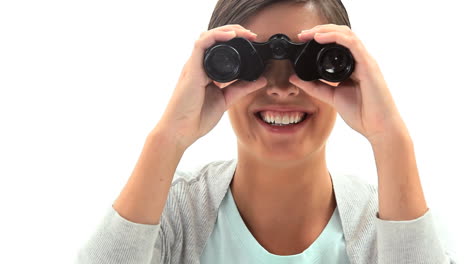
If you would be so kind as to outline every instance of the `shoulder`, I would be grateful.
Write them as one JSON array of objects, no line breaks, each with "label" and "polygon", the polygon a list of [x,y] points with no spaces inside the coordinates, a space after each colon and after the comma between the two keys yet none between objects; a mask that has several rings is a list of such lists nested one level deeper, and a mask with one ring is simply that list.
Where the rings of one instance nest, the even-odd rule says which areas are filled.
[{"label": "shoulder", "polygon": [[215,210],[225,194],[233,175],[236,164],[235,159],[230,160],[217,160],[206,163],[189,170],[176,169],[168,195],[166,203],[167,211],[180,212],[180,207],[183,207],[184,214],[196,213],[197,211],[209,208]]},{"label": "shoulder", "polygon": [[345,181],[348,185],[351,188],[356,189],[360,189],[365,190],[371,193],[376,193],[377,191],[377,185],[368,181],[361,176],[354,174],[344,173],[346,174],[342,174],[342,177],[345,177]]},{"label": "shoulder", "polygon": [[369,198],[377,195],[378,188],[376,184],[372,183],[365,179],[361,176],[355,174],[347,173],[336,173],[332,175],[333,185],[341,191],[347,194],[356,193],[360,193],[368,196]]},{"label": "shoulder", "polygon": [[200,165],[194,169],[186,170],[177,169],[174,175],[161,218],[161,239],[158,243],[166,244],[166,248],[173,246],[176,241],[186,240],[191,246],[183,249],[179,248],[176,250],[185,250],[190,251],[190,247],[195,247],[194,241],[203,241],[215,223],[219,205],[227,190],[236,164],[234,160],[217,160],[204,164]]},{"label": "shoulder", "polygon": [[208,177],[213,177],[214,175],[222,173],[226,170],[233,160],[215,160],[198,166],[193,169],[187,170],[189,169],[183,169],[177,168],[174,175],[171,186],[172,187],[179,185],[184,185],[184,186],[206,181]]},{"label": "shoulder", "polygon": [[375,263],[365,260],[375,259],[377,252],[375,245],[377,236],[375,222],[376,214],[378,210],[378,189],[376,185],[355,174],[345,173],[335,173],[332,177],[336,200],[346,244],[349,245],[350,250],[358,252],[357,256],[354,257],[357,263]]},{"label": "shoulder", "polygon": [[366,219],[372,222],[378,210],[378,186],[368,181],[362,177],[355,174],[345,173],[335,173],[332,177],[335,195],[341,213],[347,217],[344,217],[352,223],[357,223],[362,220],[362,218]]}]

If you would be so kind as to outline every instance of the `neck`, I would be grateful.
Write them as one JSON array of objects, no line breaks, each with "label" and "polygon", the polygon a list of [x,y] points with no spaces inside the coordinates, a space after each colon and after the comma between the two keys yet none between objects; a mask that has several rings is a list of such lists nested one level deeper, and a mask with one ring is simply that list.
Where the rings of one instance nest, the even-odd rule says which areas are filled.
[{"label": "neck", "polygon": [[[231,191],[239,211],[246,225],[257,240],[271,241],[273,234],[270,230],[278,230],[279,225],[285,236],[291,236],[298,235],[303,236],[305,245],[310,245],[310,239],[312,232],[318,236],[328,222],[336,206],[331,179],[325,161],[325,146],[322,149],[301,160],[294,161],[287,164],[277,161],[262,160],[257,157],[253,157],[248,151],[239,151],[237,166],[231,184]],[[282,236],[278,232],[274,231],[275,236]]]}]

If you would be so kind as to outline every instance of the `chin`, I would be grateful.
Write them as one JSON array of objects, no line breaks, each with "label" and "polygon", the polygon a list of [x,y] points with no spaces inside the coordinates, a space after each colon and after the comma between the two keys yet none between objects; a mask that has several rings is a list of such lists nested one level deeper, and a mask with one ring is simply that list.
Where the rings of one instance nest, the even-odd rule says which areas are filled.
[{"label": "chin", "polygon": [[259,158],[264,161],[270,163],[275,166],[282,166],[280,167],[297,164],[303,162],[308,158],[309,154],[303,151],[299,148],[290,146],[292,147],[284,147],[275,149],[271,149],[260,151]]}]

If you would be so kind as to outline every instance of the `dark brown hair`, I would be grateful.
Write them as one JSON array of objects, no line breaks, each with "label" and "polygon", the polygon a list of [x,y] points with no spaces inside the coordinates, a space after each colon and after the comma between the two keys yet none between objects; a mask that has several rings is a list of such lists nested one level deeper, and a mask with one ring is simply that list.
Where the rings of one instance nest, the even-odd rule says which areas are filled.
[{"label": "dark brown hair", "polygon": [[298,3],[305,3],[310,2],[315,7],[316,7],[321,16],[331,23],[339,25],[346,25],[351,28],[351,26],[347,12],[344,6],[340,0],[218,0],[218,1],[214,9],[208,26],[208,30],[221,26],[229,24],[241,24],[247,20],[252,15],[264,8],[275,3],[288,1]]}]

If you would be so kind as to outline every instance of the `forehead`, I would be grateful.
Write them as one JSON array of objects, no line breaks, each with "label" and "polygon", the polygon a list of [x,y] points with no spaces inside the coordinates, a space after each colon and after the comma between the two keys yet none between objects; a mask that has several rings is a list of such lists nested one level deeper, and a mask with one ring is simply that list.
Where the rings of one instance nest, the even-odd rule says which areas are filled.
[{"label": "forehead", "polygon": [[272,4],[264,8],[251,16],[241,25],[257,34],[256,42],[263,42],[268,40],[273,35],[279,33],[286,34],[293,42],[298,42],[297,34],[303,30],[312,28],[317,25],[327,23],[324,19],[319,16],[319,13],[314,6],[310,2],[302,3],[297,3],[289,1]]}]

